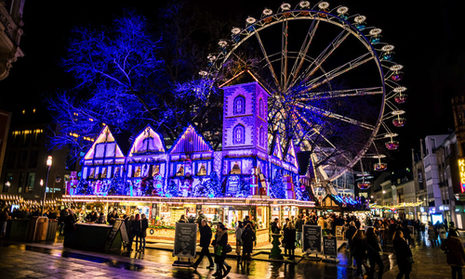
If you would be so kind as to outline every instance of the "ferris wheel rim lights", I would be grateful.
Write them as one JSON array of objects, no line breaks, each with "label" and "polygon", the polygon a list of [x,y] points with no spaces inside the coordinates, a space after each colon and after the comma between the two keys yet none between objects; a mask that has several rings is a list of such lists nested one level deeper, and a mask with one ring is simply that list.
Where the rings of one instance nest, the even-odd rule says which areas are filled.
[{"label": "ferris wheel rim lights", "polygon": [[305,9],[306,8],[310,7],[310,2],[308,1],[301,1],[299,4],[300,7]]},{"label": "ferris wheel rim lights", "polygon": [[262,14],[266,16],[268,16],[272,14],[273,12],[271,9],[267,8],[263,10]]},{"label": "ferris wheel rim lights", "polygon": [[385,45],[380,49],[384,52],[392,52],[395,48],[395,46],[390,44],[386,45]]},{"label": "ferris wheel rim lights", "polygon": [[403,65],[397,64],[395,65],[394,65],[389,68],[390,70],[395,72],[399,71],[403,69]]},{"label": "ferris wheel rim lights", "polygon": [[345,6],[342,6],[338,8],[337,11],[338,14],[342,15],[348,12],[349,8]]},{"label": "ferris wheel rim lights", "polygon": [[280,6],[281,10],[286,11],[291,9],[291,5],[288,3],[282,3]]},{"label": "ferris wheel rim lights", "polygon": [[406,112],[403,110],[395,110],[391,112],[391,114],[396,116],[405,114]]},{"label": "ferris wheel rim lights", "polygon": [[[371,47],[371,51],[375,51],[377,64],[379,68],[383,67],[388,69],[390,72],[381,73],[384,78],[382,87],[385,102],[392,98],[396,102],[391,102],[391,107],[385,108],[383,114],[380,114],[380,123],[387,123],[392,118],[393,125],[397,127],[404,126],[406,119],[400,116],[406,112],[400,109],[394,104],[403,104],[407,99],[407,94],[402,94],[408,89],[397,83],[402,80],[403,74],[402,70],[404,66],[393,62],[392,59],[394,46],[380,41],[383,29],[366,25],[367,16],[358,14],[349,17],[347,14],[349,8],[345,6],[338,6],[329,10],[330,4],[325,1],[319,2],[311,8],[310,1],[300,1],[296,7],[292,7],[289,3],[285,2],[280,5],[276,12],[269,8],[264,8],[261,15],[257,18],[250,16],[246,18],[246,27],[233,27],[231,30],[231,36],[227,43],[218,44],[223,48],[216,56],[209,56],[208,61],[210,61],[209,70],[201,71],[203,76],[216,77],[217,71],[221,70],[224,66],[225,61],[230,59],[231,52],[235,52],[239,47],[255,33],[260,41],[258,33],[272,25],[281,22],[286,22],[296,19],[304,19],[328,22],[345,29],[351,34],[356,37],[361,36],[366,47]],[[382,125],[377,123],[377,127],[373,128],[374,133],[370,137],[370,141],[374,142],[379,140],[383,137],[387,138],[397,136],[397,134],[391,132],[386,128],[388,133],[380,137],[376,138],[376,133],[380,135],[378,130]],[[362,154],[359,154],[353,158],[358,161],[366,157]],[[391,87],[390,92],[386,90],[385,85]],[[364,147],[364,154],[368,151],[368,147]],[[331,179],[339,177],[335,174]],[[350,161],[350,168],[354,163]],[[389,117],[390,114],[396,117]],[[385,81],[390,81],[389,85]]]},{"label": "ferris wheel rim lights", "polygon": [[318,8],[323,10],[327,9],[330,5],[328,2],[324,1],[322,3],[321,1],[318,5]]}]

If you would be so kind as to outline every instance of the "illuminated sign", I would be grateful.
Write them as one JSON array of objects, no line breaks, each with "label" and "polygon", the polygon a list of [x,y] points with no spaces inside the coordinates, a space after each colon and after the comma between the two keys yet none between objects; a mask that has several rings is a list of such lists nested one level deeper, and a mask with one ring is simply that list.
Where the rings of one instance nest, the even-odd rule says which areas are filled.
[{"label": "illuminated sign", "polygon": [[458,163],[459,173],[460,178],[461,192],[464,193],[465,189],[465,158],[460,158],[462,159],[458,159]]}]

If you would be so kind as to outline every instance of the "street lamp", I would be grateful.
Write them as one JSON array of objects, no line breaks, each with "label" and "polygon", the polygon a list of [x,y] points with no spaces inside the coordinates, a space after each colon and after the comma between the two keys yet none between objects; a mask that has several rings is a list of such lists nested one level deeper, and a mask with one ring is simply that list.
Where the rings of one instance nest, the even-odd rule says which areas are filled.
[{"label": "street lamp", "polygon": [[49,155],[47,158],[46,162],[47,168],[47,172],[46,176],[44,192],[43,197],[43,201],[42,206],[41,215],[43,215],[44,211],[46,196],[46,191],[48,187],[48,180],[50,171],[52,164],[52,156]]}]

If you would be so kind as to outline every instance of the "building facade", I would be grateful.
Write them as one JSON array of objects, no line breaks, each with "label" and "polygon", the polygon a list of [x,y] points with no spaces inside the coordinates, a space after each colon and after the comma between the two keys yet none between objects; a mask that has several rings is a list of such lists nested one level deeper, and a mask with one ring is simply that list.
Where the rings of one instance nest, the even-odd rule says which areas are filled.
[{"label": "building facade", "polygon": [[266,196],[283,199],[295,199],[300,197],[299,172],[294,144],[283,145],[279,135],[268,135],[267,109],[268,93],[255,82],[224,87],[223,137],[221,150],[214,150],[201,134],[197,132],[193,125],[189,125],[168,150],[162,136],[148,126],[136,136],[127,155],[119,146],[109,127],[105,126],[84,157],[80,184],[68,186],[68,192],[72,195],[116,195],[182,197],[233,197]]},{"label": "building facade", "polygon": [[25,0],[0,0],[0,80],[5,79],[8,75],[13,63],[20,57],[24,55],[20,47],[20,41],[23,33],[22,26],[23,26],[22,17]]}]

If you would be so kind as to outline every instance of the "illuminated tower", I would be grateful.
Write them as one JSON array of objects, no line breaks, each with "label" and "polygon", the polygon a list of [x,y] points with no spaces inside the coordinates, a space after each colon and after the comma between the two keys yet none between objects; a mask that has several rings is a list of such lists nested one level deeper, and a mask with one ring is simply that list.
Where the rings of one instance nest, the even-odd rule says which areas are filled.
[{"label": "illuminated tower", "polygon": [[252,174],[257,174],[257,169],[267,178],[268,140],[267,104],[269,95],[256,81],[250,83],[240,84],[224,87],[223,122],[222,154],[223,158],[222,163],[222,175],[227,178],[226,194],[233,195],[239,188],[241,183],[251,183]]}]

